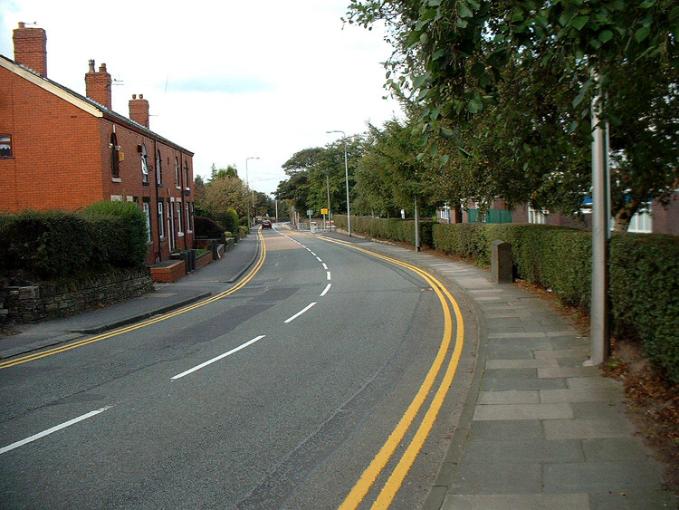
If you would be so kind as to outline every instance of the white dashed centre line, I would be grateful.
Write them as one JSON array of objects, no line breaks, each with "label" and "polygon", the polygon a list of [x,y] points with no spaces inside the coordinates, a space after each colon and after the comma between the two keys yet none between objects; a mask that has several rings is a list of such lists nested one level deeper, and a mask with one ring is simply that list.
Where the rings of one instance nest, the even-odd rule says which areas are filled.
[{"label": "white dashed centre line", "polygon": [[256,337],[249,341],[244,343],[237,347],[229,351],[209,360],[194,367],[171,378],[171,380],[176,380],[181,378],[203,368],[232,354],[233,354],[258,341],[265,337],[267,335],[261,335]]},{"label": "white dashed centre line", "polygon": [[109,409],[114,406],[110,405],[90,412],[50,428],[37,434],[11,444],[0,449],[0,455],[15,449],[65,428],[92,417]]},{"label": "white dashed centre line", "polygon": [[316,305],[316,302],[313,302],[299,312],[284,321],[287,324],[291,322],[300,316],[311,308],[315,305]]}]

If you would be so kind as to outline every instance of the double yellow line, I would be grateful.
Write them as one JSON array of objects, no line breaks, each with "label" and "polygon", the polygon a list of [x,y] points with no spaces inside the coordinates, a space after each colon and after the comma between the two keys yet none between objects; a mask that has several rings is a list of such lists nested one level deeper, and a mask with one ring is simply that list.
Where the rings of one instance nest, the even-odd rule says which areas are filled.
[{"label": "double yellow line", "polygon": [[152,317],[148,319],[104,333],[67,344],[19,357],[9,359],[0,363],[0,369],[5,369],[75,349],[153,325],[202,307],[222,299],[238,291],[250,282],[262,267],[266,258],[266,245],[261,230],[257,232],[260,245],[260,252],[256,263],[235,285],[227,290],[205,299],[170,312]]},{"label": "double yellow line", "polygon": [[455,341],[450,359],[431,401],[409,443],[372,505],[371,509],[384,509],[388,508],[399,490],[406,476],[416,459],[432,428],[456,373],[464,343],[464,322],[458,303],[444,285],[435,277],[418,267],[394,258],[358,247],[354,244],[324,237],[320,237],[325,241],[349,247],[360,252],[414,272],[424,280],[435,292],[442,308],[444,319],[444,329],[442,339],[436,356],[415,396],[384,444],[360,477],[340,506],[340,510],[356,509],[363,501],[377,479],[382,473],[412,426],[416,417],[432,391],[435,382],[443,366],[452,342],[453,332],[451,309],[455,317]]}]

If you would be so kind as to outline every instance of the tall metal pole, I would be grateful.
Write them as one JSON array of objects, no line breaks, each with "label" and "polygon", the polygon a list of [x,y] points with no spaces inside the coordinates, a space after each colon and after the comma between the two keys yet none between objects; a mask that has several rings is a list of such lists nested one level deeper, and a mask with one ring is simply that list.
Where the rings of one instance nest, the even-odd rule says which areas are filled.
[{"label": "tall metal pole", "polygon": [[351,236],[351,218],[350,201],[349,188],[348,165],[347,146],[346,135],[344,131],[340,130],[332,130],[330,131],[326,131],[326,133],[341,133],[344,143],[345,176],[346,191],[347,209],[347,215],[348,235]]},{"label": "tall metal pole", "polygon": [[327,198],[328,218],[332,220],[332,215],[330,201],[329,177],[329,176],[330,175],[326,174],[326,180]]},{"label": "tall metal pole", "polygon": [[259,157],[247,157],[245,161],[246,171],[246,184],[250,193],[248,204],[248,227],[250,228],[252,227],[251,220],[251,208],[254,208],[253,193],[249,186],[248,167],[248,160],[259,160]]},{"label": "tall metal pole", "polygon": [[610,349],[608,319],[608,233],[609,229],[608,204],[608,184],[607,180],[608,172],[607,166],[608,160],[606,152],[606,129],[600,121],[601,105],[602,98],[600,92],[593,100],[591,110],[591,122],[593,129],[592,154],[592,270],[591,293],[590,322],[591,356],[588,365],[598,365],[604,362],[608,357]]}]

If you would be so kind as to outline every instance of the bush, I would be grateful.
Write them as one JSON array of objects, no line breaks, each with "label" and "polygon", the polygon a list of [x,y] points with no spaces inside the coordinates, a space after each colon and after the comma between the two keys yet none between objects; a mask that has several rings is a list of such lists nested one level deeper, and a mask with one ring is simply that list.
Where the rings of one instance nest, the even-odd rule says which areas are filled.
[{"label": "bush", "polygon": [[225,230],[224,226],[218,222],[208,217],[202,216],[194,216],[194,226],[196,238],[221,239]]},{"label": "bush", "polygon": [[[679,238],[670,236],[623,234],[613,236],[609,264],[612,329],[615,334],[641,341],[646,355],[675,383],[679,382],[679,270]],[[493,225],[473,224],[437,225],[433,228],[434,247],[447,253],[472,259],[485,266],[490,261],[490,247],[493,240],[498,239],[511,243],[516,276],[552,290],[564,303],[585,308],[589,307],[591,294],[591,233],[567,228],[537,225]]]},{"label": "bush", "polygon": [[148,247],[147,243],[148,235],[145,215],[135,203],[103,201],[91,205],[83,211],[83,215],[88,219],[90,231],[96,246],[95,256],[99,258],[99,263],[107,263],[119,267],[133,267],[142,265],[146,257]]},{"label": "bush", "polygon": [[147,252],[145,215],[133,204],[106,202],[94,205],[80,213],[27,211],[19,214],[0,216],[0,268],[4,273],[23,274],[27,277],[36,277],[40,279],[51,279],[70,276],[83,272],[113,267],[135,267],[143,264]]},{"label": "bush", "polygon": [[[414,245],[415,241],[414,221],[410,220],[375,218],[363,216],[352,216],[352,232],[365,234],[375,238],[386,239],[401,242],[407,242]],[[420,238],[421,244],[425,245],[432,246],[432,224],[431,220],[420,220]],[[347,219],[346,215],[335,215],[334,218],[336,226],[343,229],[347,229]]]},{"label": "bush", "polygon": [[91,231],[85,218],[75,214],[56,212],[39,212],[28,211],[15,215],[6,215],[0,224],[0,257],[4,270],[12,272],[19,271],[45,279],[74,274],[84,266],[90,265],[93,258],[94,244]]}]

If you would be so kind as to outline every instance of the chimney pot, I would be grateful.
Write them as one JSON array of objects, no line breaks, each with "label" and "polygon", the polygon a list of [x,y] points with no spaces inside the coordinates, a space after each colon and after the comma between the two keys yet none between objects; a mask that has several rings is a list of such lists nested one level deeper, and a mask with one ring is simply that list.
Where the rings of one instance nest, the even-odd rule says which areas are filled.
[{"label": "chimney pot", "polygon": [[44,77],[47,76],[47,68],[46,33],[44,29],[35,27],[26,27],[25,22],[18,22],[18,28],[13,30],[14,53],[14,60],[19,64],[31,69],[38,74]]}]

